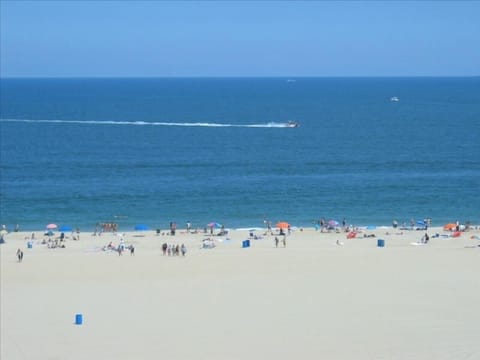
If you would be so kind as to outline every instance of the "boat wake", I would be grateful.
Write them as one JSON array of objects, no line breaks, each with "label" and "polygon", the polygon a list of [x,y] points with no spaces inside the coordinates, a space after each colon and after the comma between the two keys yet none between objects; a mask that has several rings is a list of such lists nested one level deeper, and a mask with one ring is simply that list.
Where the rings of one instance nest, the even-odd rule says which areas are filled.
[{"label": "boat wake", "polygon": [[145,126],[169,126],[192,127],[232,127],[255,128],[292,128],[292,122],[272,122],[260,124],[238,124],[218,123],[196,122],[157,122],[135,121],[106,121],[84,120],[36,119],[0,119],[1,122],[12,122],[35,123],[64,124],[98,125],[102,125]]}]

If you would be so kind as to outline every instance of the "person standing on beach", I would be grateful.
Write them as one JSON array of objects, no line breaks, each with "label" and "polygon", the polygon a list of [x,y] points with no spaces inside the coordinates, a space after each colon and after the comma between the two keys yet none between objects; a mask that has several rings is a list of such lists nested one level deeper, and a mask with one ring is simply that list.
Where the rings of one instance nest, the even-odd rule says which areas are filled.
[{"label": "person standing on beach", "polygon": [[275,245],[278,249],[279,240],[278,237],[275,237]]},{"label": "person standing on beach", "polygon": [[20,263],[23,261],[23,252],[19,247],[16,254],[17,256],[19,264]]},{"label": "person standing on beach", "polygon": [[286,236],[284,233],[282,241],[284,249],[286,246]]},{"label": "person standing on beach", "polygon": [[429,237],[428,233],[425,233],[424,237],[423,238],[423,243],[426,244],[429,242]]},{"label": "person standing on beach", "polygon": [[185,256],[187,251],[187,249],[185,245],[186,244],[182,244],[181,246],[181,250],[182,256]]}]

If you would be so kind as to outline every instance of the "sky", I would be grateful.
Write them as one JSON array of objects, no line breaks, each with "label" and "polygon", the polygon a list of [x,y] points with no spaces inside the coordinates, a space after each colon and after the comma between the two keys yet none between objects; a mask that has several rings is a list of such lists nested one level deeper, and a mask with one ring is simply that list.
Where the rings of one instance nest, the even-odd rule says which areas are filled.
[{"label": "sky", "polygon": [[0,0],[0,77],[189,77],[354,76],[480,76],[480,2],[473,1],[191,1],[21,1]]}]

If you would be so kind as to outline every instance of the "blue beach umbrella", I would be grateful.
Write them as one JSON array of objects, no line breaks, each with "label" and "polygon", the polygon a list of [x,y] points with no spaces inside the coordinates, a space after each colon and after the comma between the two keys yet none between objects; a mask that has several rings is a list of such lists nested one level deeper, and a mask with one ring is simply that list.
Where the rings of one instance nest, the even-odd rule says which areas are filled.
[{"label": "blue beach umbrella", "polygon": [[418,220],[416,223],[417,225],[422,226],[426,226],[426,223],[422,220]]},{"label": "blue beach umbrella", "polygon": [[73,230],[71,226],[67,225],[62,225],[61,227],[60,225],[59,231],[62,232],[71,232]]},{"label": "blue beach umbrella", "polygon": [[149,230],[149,227],[147,225],[143,224],[137,224],[139,225],[135,225],[134,230],[139,231],[145,231]]}]

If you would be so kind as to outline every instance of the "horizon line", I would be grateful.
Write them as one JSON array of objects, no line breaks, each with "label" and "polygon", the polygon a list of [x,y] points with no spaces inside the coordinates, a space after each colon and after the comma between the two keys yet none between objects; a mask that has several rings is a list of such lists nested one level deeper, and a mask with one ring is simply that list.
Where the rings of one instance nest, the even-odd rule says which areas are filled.
[{"label": "horizon line", "polygon": [[176,76],[0,76],[0,80],[15,79],[293,79],[291,80],[298,79],[335,78],[476,78],[480,77],[480,74],[476,75],[304,75],[300,76],[288,75],[254,76],[254,75],[243,76],[227,75],[214,75],[210,76],[206,75]]}]

